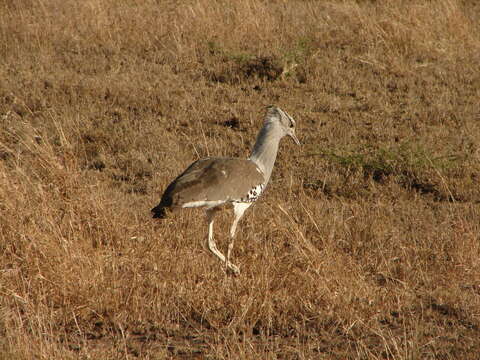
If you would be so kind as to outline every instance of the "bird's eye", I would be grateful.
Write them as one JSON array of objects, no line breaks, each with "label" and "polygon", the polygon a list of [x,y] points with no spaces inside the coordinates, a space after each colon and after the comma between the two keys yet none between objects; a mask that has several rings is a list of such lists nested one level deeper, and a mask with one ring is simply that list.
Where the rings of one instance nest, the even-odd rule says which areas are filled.
[{"label": "bird's eye", "polygon": [[291,122],[289,127],[292,128],[294,127],[294,124],[292,123]]}]

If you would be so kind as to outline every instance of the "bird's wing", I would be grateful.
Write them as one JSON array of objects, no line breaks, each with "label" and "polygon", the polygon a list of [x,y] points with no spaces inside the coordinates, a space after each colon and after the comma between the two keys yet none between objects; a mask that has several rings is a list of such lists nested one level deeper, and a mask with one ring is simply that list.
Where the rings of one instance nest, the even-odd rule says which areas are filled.
[{"label": "bird's wing", "polygon": [[255,163],[247,159],[223,158],[208,158],[199,160],[193,163],[167,187],[162,197],[163,206],[183,206],[189,203],[208,201],[239,201],[246,198],[251,190],[264,185],[265,181],[264,176]]}]

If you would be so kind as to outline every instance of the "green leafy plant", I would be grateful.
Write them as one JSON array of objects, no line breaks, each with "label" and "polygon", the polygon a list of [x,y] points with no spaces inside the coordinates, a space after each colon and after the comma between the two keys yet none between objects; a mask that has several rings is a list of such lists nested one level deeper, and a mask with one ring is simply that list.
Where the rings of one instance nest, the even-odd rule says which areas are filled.
[{"label": "green leafy plant", "polygon": [[342,167],[347,168],[353,171],[363,171],[364,175],[372,177],[374,180],[379,181],[391,176],[397,177],[402,182],[421,178],[424,173],[432,169],[440,172],[445,171],[458,165],[462,157],[452,154],[439,156],[435,156],[431,154],[419,145],[414,145],[407,142],[398,146],[374,148],[373,146],[368,146],[352,151],[337,152],[333,150],[323,150],[317,154],[326,158],[331,162],[335,163]]}]

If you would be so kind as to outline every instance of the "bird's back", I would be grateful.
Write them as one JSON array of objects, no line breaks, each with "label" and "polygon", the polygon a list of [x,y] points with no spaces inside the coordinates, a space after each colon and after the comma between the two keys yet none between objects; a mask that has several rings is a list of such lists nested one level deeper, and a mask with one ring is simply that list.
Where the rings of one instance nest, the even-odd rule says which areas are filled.
[{"label": "bird's back", "polygon": [[265,179],[263,174],[256,164],[252,161],[248,159],[230,158],[207,158],[196,161],[192,164],[168,186],[163,195],[160,204],[151,211],[158,217],[163,217],[165,207],[182,207],[215,206],[218,202],[218,205],[228,202],[246,202],[254,200],[259,196],[265,184]]}]

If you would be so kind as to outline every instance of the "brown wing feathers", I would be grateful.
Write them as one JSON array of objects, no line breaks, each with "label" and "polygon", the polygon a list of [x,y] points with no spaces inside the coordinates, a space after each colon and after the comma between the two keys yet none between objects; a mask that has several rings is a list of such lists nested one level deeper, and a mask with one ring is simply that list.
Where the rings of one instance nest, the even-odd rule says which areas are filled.
[{"label": "brown wing feathers", "polygon": [[165,207],[180,207],[185,204],[198,201],[230,201],[239,200],[247,195],[250,190],[259,185],[265,182],[264,178],[255,163],[247,159],[225,158],[209,158],[196,161],[192,164],[168,186],[163,195],[159,205],[152,209],[153,217],[165,217]]}]

